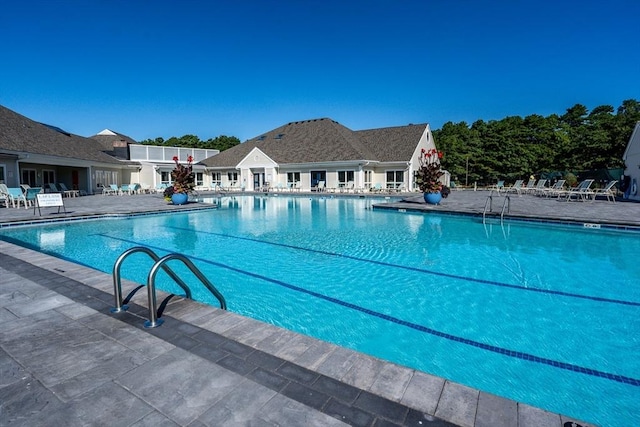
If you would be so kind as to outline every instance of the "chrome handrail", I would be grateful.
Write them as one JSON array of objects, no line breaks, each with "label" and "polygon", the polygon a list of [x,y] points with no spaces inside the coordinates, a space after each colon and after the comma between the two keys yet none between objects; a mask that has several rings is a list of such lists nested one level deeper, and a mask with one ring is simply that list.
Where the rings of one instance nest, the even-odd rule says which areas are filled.
[{"label": "chrome handrail", "polygon": [[188,258],[181,254],[173,253],[163,257],[156,262],[149,273],[147,282],[148,294],[149,316],[149,320],[145,323],[145,327],[150,328],[158,326],[162,323],[162,319],[158,319],[157,312],[157,305],[155,289],[155,277],[160,268],[164,268],[167,262],[174,259],[182,261],[191,271],[219,301],[222,309],[227,309],[226,302],[223,296]]},{"label": "chrome handrail", "polygon": [[[160,259],[160,257],[150,249],[146,247],[134,247],[125,251],[119,256],[114,265],[112,275],[113,279],[115,302],[115,306],[110,311],[116,313],[128,309],[128,306],[123,302],[122,295],[121,277],[120,270],[124,261],[129,255],[140,252],[147,254],[156,264]],[[184,290],[187,297],[191,299],[191,292],[187,285],[167,266],[162,267],[166,273]]]}]

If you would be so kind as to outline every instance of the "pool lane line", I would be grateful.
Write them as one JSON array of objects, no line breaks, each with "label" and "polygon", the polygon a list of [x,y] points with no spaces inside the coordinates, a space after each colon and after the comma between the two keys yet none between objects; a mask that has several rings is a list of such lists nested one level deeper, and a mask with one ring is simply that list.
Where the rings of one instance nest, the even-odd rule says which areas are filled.
[{"label": "pool lane line", "polygon": [[195,231],[191,229],[179,227],[165,227],[179,230],[199,233],[239,240],[243,240],[258,243],[319,254],[373,264],[381,266],[407,270],[452,279],[478,283],[487,285],[540,293],[568,297],[629,306],[640,307],[640,302],[620,300],[572,293],[511,284],[488,280],[462,276],[429,270],[416,267],[406,266],[373,260],[365,259],[345,254],[319,250],[280,243],[271,242],[252,238],[202,231]]},{"label": "pool lane line", "polygon": [[[478,348],[499,354],[570,371],[606,379],[625,384],[640,387],[640,379],[610,373],[550,359],[519,351],[515,351],[446,333],[411,322],[405,321],[401,319],[322,294],[279,280],[244,270],[225,264],[197,257],[190,256],[191,259],[261,280],[302,293],[348,308],[403,326],[441,338]],[[138,246],[143,246],[139,242],[110,236],[103,234],[99,234],[100,236],[134,244]],[[149,248],[169,253],[165,248],[147,245],[143,245]]]}]

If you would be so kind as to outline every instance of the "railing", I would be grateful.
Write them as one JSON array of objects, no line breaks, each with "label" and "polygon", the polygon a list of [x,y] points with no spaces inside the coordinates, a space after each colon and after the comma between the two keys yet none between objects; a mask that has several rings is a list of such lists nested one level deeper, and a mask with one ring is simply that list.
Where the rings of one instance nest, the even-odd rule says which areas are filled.
[{"label": "railing", "polygon": [[226,309],[226,301],[222,295],[209,281],[191,261],[183,255],[174,253],[160,258],[151,249],[144,247],[133,247],[122,253],[118,258],[113,269],[113,278],[115,302],[115,307],[111,309],[111,312],[117,313],[128,309],[127,304],[135,294],[143,285],[138,286],[128,294],[126,298],[122,299],[122,290],[120,269],[125,259],[132,254],[141,252],[147,254],[154,262],[147,279],[147,288],[149,312],[149,320],[145,323],[145,327],[155,327],[160,325],[164,322],[160,317],[170,299],[176,295],[171,293],[161,304],[159,309],[157,305],[155,286],[155,278],[160,267],[184,290],[186,298],[192,299],[191,291],[189,287],[166,263],[171,260],[181,260],[191,271],[219,301],[222,309]]},{"label": "railing", "polygon": [[[485,221],[487,212],[491,213],[493,212],[492,208],[493,196],[493,191],[492,189],[485,203],[483,211],[483,224]],[[503,204],[500,215],[501,223],[504,219],[505,209],[507,214],[511,213],[510,212],[510,197],[507,193],[505,196]]]}]

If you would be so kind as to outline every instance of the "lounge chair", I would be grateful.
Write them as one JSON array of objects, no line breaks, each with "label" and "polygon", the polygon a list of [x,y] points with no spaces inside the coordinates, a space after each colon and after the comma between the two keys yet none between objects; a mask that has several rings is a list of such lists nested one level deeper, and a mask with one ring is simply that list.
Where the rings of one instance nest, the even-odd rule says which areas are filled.
[{"label": "lounge chair", "polygon": [[50,190],[47,192],[56,193],[61,193],[61,190],[59,190],[55,183],[49,183],[45,185],[45,191],[48,190]]},{"label": "lounge chair", "polygon": [[504,190],[506,192],[515,192],[519,195],[521,194],[522,190],[523,182],[525,181],[521,180],[516,180],[514,184]]},{"label": "lounge chair", "polygon": [[59,183],[58,185],[60,188],[64,197],[78,197],[80,194],[79,190],[69,190],[64,183]]},{"label": "lounge chair", "polygon": [[9,200],[14,208],[19,208],[21,203],[24,205],[25,209],[28,207],[27,201],[23,193],[21,188],[17,187],[13,187],[11,188],[7,188],[7,192]]},{"label": "lounge chair", "polygon": [[545,186],[547,182],[547,179],[540,179],[536,184],[536,186],[532,189],[526,191],[531,194],[538,195],[542,193],[545,189],[546,188]]},{"label": "lounge chair", "polygon": [[32,205],[35,207],[37,197],[37,193],[38,194],[42,192],[42,188],[38,187],[29,187],[26,192],[25,194],[25,198],[27,202],[28,205]]},{"label": "lounge chair", "polygon": [[372,187],[371,191],[378,193],[382,192],[383,188],[381,183],[377,183]]},{"label": "lounge chair", "polygon": [[102,195],[116,195],[118,194],[119,190],[118,186],[114,184],[111,184],[111,185],[107,187],[103,187]]},{"label": "lounge chair", "polygon": [[5,184],[0,184],[0,204],[2,204],[6,207],[8,208],[10,202],[8,193],[7,188]]},{"label": "lounge chair", "polygon": [[522,187],[521,192],[526,193],[531,192],[535,189],[536,185],[536,181],[535,179],[531,179],[529,180],[528,180],[526,185]]},{"label": "lounge chair", "polygon": [[615,203],[615,192],[614,187],[618,182],[617,180],[609,181],[605,187],[600,189],[595,189],[593,192],[593,200],[595,200],[597,196],[604,196],[609,201]]},{"label": "lounge chair", "polygon": [[547,197],[557,197],[560,192],[564,191],[564,185],[566,181],[564,180],[558,180],[550,187],[545,189],[539,193],[539,195]]},{"label": "lounge chair", "polygon": [[574,198],[581,201],[593,200],[594,192],[590,188],[594,181],[593,179],[587,179],[580,182],[578,186],[571,188],[558,194],[558,199],[565,197],[567,202]]},{"label": "lounge chair", "polygon": [[494,190],[498,192],[499,194],[501,191],[505,191],[504,182],[504,180],[499,180],[496,184],[489,188],[492,190]]}]

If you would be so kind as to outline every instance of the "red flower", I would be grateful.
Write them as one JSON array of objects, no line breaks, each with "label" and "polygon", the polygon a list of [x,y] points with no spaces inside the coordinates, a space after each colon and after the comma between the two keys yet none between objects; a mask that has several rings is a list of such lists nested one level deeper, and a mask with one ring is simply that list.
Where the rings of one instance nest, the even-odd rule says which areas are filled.
[{"label": "red flower", "polygon": [[193,158],[190,154],[187,158],[187,161],[189,164],[193,162]]},{"label": "red flower", "polygon": [[175,162],[178,162],[179,160],[178,156],[173,156],[173,159],[171,159]]}]

